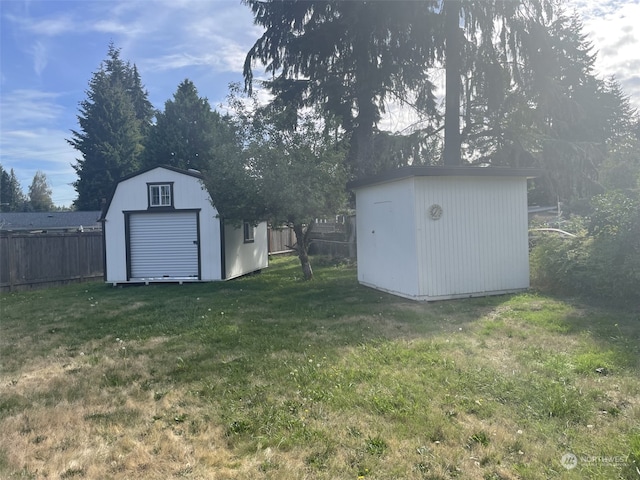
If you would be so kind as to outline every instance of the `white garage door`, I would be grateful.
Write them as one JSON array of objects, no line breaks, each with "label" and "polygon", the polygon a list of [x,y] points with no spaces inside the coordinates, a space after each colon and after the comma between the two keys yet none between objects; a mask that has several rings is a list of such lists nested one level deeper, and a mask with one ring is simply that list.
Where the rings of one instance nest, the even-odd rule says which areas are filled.
[{"label": "white garage door", "polygon": [[164,212],[148,214],[131,214],[129,221],[130,275],[131,279],[198,279],[198,223],[197,212]]}]

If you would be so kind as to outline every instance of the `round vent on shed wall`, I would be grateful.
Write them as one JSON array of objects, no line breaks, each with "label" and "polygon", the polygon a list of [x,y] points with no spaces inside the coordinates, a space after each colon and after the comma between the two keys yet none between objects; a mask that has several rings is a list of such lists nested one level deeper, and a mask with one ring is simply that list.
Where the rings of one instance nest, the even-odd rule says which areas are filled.
[{"label": "round vent on shed wall", "polygon": [[443,211],[443,210],[441,206],[437,204],[432,204],[428,209],[428,213],[429,217],[433,220],[437,220],[441,218]]}]

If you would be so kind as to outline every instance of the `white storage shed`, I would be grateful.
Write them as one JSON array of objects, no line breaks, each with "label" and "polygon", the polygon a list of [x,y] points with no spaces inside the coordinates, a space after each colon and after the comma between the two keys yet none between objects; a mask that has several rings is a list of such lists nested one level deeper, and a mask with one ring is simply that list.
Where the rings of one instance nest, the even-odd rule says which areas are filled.
[{"label": "white storage shed", "polygon": [[536,177],[535,170],[500,167],[451,167],[417,166],[407,167],[350,183],[356,195],[356,211],[358,279],[361,284],[411,299],[427,301],[507,293],[527,289],[529,285],[527,178]]},{"label": "white storage shed", "polygon": [[202,181],[202,175],[194,170],[183,170],[166,166],[159,166],[137,172],[120,180],[104,208],[102,216],[105,259],[105,282],[114,284],[135,283],[213,281],[233,278],[266,268],[268,264],[268,246],[266,221],[256,225],[245,223],[240,227],[234,227],[221,219]]}]

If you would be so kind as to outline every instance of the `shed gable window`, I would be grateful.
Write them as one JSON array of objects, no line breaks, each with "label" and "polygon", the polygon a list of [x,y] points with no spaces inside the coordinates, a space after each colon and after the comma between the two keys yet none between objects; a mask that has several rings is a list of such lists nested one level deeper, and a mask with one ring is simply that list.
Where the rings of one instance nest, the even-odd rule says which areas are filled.
[{"label": "shed gable window", "polygon": [[173,207],[173,183],[164,183],[162,184],[148,184],[148,191],[149,207]]},{"label": "shed gable window", "polygon": [[255,241],[255,228],[253,224],[248,222],[244,222],[244,236],[243,234],[244,239],[244,243],[251,243]]}]

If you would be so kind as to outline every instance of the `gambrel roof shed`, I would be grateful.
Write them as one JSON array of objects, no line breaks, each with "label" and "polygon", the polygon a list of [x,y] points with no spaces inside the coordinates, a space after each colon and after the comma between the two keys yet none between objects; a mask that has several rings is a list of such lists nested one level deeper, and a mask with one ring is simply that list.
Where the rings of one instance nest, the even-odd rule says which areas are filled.
[{"label": "gambrel roof shed", "polygon": [[102,217],[105,249],[105,281],[116,284],[129,283],[213,281],[232,278],[265,268],[268,264],[267,227],[265,222],[255,225],[245,223],[241,228],[225,223],[213,205],[200,173],[194,170],[183,170],[167,166],[158,166],[137,172],[120,180],[104,209]]},{"label": "gambrel roof shed", "polygon": [[352,182],[349,187],[356,192],[358,277],[361,284],[416,300],[435,300],[497,294],[527,289],[529,285],[527,178],[535,177],[539,172],[534,170],[497,167],[450,167],[421,166],[401,168],[379,175]]}]

